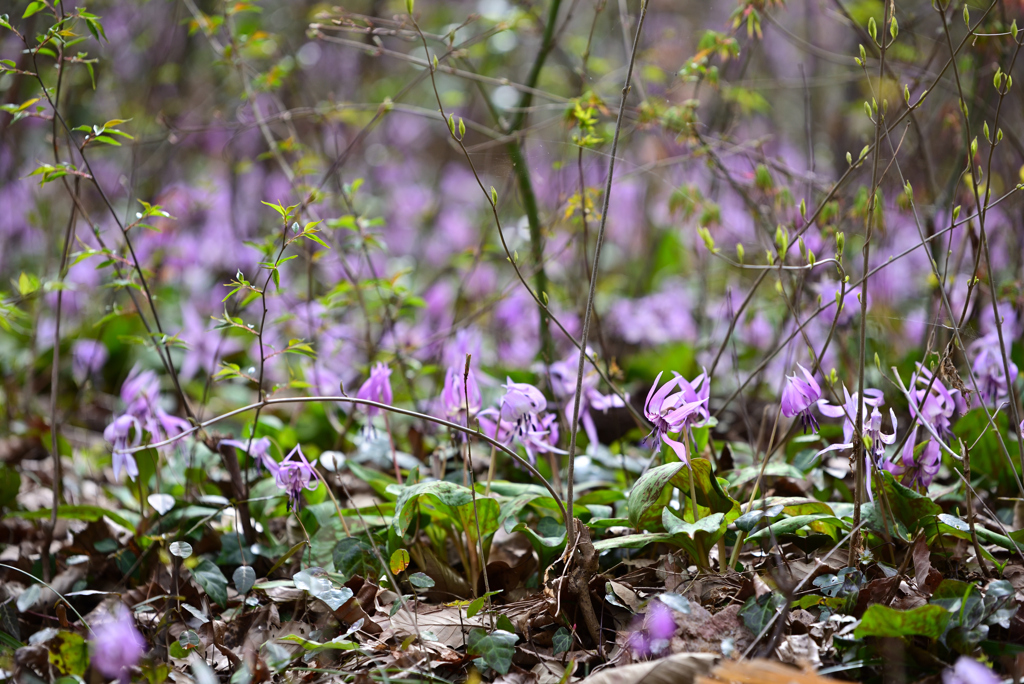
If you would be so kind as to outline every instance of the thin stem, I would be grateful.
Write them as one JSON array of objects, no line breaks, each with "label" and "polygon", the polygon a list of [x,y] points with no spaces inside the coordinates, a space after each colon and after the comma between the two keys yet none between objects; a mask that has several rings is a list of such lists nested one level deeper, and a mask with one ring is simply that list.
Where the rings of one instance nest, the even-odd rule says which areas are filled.
[{"label": "thin stem", "polygon": [[648,0],[641,0],[640,16],[629,60],[625,82],[622,91],[610,155],[599,228],[597,236],[587,302],[582,329],[573,404],[572,420],[570,426],[570,441],[568,453],[567,488],[566,503],[569,517],[565,520],[568,542],[574,541],[573,508],[574,468],[582,391],[584,367],[599,269],[601,252],[604,241],[619,139],[641,34],[648,7]]}]

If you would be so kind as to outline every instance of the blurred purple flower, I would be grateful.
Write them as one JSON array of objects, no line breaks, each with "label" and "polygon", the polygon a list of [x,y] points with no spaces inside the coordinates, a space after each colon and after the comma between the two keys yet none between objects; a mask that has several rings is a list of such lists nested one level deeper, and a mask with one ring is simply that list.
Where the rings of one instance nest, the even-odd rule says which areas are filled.
[{"label": "blurred purple flower", "polygon": [[139,632],[129,611],[123,604],[119,603],[112,618],[98,624],[94,627],[91,639],[92,650],[91,665],[107,678],[119,677],[121,684],[128,684],[131,679],[130,669],[138,663],[146,648],[146,642]]},{"label": "blurred purple flower", "polygon": [[449,367],[446,373],[445,381],[440,400],[446,416],[453,419],[464,415],[467,411],[467,394],[468,396],[468,412],[471,417],[481,409],[481,395],[474,371],[470,369],[467,376],[464,370],[460,372],[454,367]]},{"label": "blurred purple flower", "polygon": [[159,382],[156,373],[151,370],[143,371],[136,365],[122,385],[121,398],[126,407],[124,414],[115,418],[104,432],[105,439],[113,445],[115,477],[119,475],[122,465],[133,481],[138,472],[133,456],[122,452],[128,447],[127,440],[130,430],[133,425],[137,428],[135,440],[131,446],[138,446],[142,437],[139,427],[148,432],[151,439],[162,441],[184,432],[190,428],[188,421],[171,415],[165,412],[160,405]]},{"label": "blurred purple flower", "polygon": [[628,644],[634,656],[638,658],[660,654],[668,648],[677,628],[672,610],[657,600],[650,604],[648,611],[641,621],[635,622],[634,629],[628,640]]},{"label": "blurred purple flower", "polygon": [[[378,362],[371,370],[370,375],[357,392],[357,398],[390,405],[394,399],[389,379],[392,371],[386,364]],[[374,406],[365,406],[366,413],[371,417],[376,416],[381,410]]]},{"label": "blurred purple flower", "polygon": [[72,375],[80,386],[91,376],[99,371],[107,361],[109,355],[106,347],[100,340],[86,339],[79,339],[74,342],[71,349],[72,359]]},{"label": "blurred purple flower", "polygon": [[934,479],[939,469],[941,461],[940,445],[933,439],[929,439],[916,459],[914,454],[918,428],[916,425],[907,440],[900,456],[894,460],[882,459],[879,465],[892,474],[905,486],[921,491],[925,491]]},{"label": "blurred purple flower", "polygon": [[268,437],[262,437],[252,441],[250,447],[249,440],[239,440],[229,439],[221,440],[220,444],[232,446],[238,449],[244,453],[248,453],[255,463],[258,473],[261,473],[263,468],[266,468],[272,475],[276,477],[279,466],[278,464],[269,453],[270,445],[270,441]]},{"label": "blurred purple flower", "polygon": [[557,415],[553,413],[547,413],[533,421],[528,429],[520,431],[519,438],[531,463],[536,464],[536,453],[547,453],[566,454],[567,452],[554,446],[558,442],[559,434]]},{"label": "blurred purple flower", "polygon": [[313,463],[307,460],[302,451],[299,444],[293,449],[277,467],[277,471],[273,472],[275,480],[279,488],[286,491],[289,497],[288,510],[298,510],[301,506],[302,501],[301,497],[303,489],[312,491],[318,487],[318,478]]},{"label": "blurred purple flower", "polygon": [[[584,372],[579,410],[579,420],[591,444],[599,444],[597,429],[590,409],[606,412],[609,408],[625,406],[621,398],[615,395],[604,395],[597,389],[598,375],[592,368]],[[565,402],[565,414],[567,423],[571,425],[577,377],[578,358],[575,354],[563,360],[553,363],[549,370],[554,395]]]},{"label": "blurred purple flower", "polygon": [[219,331],[208,330],[209,317],[204,321],[193,304],[187,302],[182,307],[183,328],[179,336],[188,346],[181,363],[179,374],[182,380],[191,380],[201,369],[210,376],[215,372],[220,359],[240,351],[242,347],[238,341],[224,335]]},{"label": "blurred purple flower", "polygon": [[1002,680],[990,668],[967,656],[961,656],[952,668],[948,668],[943,672],[942,679],[943,684],[1000,684]]},{"label": "blurred purple flower", "polygon": [[111,443],[113,447],[112,459],[115,479],[120,479],[120,473],[123,468],[134,482],[139,472],[135,459],[131,453],[126,453],[127,449],[140,445],[142,434],[142,427],[138,419],[131,415],[125,414],[114,419],[112,423],[105,428],[103,435],[105,440]]},{"label": "blurred purple flower", "polygon": [[[867,490],[869,498],[873,501],[870,478],[872,466],[881,467],[885,452],[885,447],[894,443],[897,429],[897,421],[894,411],[890,409],[892,432],[887,434],[882,432],[881,417],[878,407],[884,404],[882,391],[866,387],[864,401],[864,435],[871,447],[865,453],[865,461],[867,477]],[[858,393],[850,395],[844,384],[845,403],[841,406],[833,405],[824,400],[818,401],[818,407],[822,414],[831,417],[844,417],[844,442],[831,445],[819,451],[817,456],[828,452],[849,450],[853,449],[853,441],[855,426],[852,421],[857,413]]]},{"label": "blurred purple flower", "polygon": [[799,368],[805,379],[799,379],[795,374],[787,377],[787,382],[782,394],[781,403],[781,411],[784,416],[791,418],[800,415],[805,434],[809,426],[816,434],[819,425],[809,409],[821,399],[821,390],[814,378],[804,367],[798,364]]},{"label": "blurred purple flower", "polygon": [[977,340],[969,346],[969,351],[975,354],[972,371],[978,383],[979,392],[982,400],[985,404],[997,403],[1008,395],[1009,389],[1009,384],[1013,383],[1018,373],[1018,368],[1013,362],[1008,360],[1010,375],[1008,383],[1005,374],[999,345],[998,334],[993,332]]},{"label": "blurred purple flower", "polygon": [[[659,450],[662,442],[667,443],[684,463],[689,463],[689,454],[685,444],[670,438],[669,434],[704,425],[709,418],[708,405],[710,390],[710,381],[703,372],[691,383],[673,370],[674,377],[658,390],[658,384],[663,373],[659,373],[648,394],[645,404],[645,415],[655,428],[645,437],[644,443],[652,439],[654,452]],[[671,393],[678,387],[678,391]]]}]

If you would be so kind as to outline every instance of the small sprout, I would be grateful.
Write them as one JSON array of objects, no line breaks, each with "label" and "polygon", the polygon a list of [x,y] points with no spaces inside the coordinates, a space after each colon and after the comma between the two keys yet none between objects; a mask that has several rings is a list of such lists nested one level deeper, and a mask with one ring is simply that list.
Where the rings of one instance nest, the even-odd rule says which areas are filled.
[{"label": "small sprout", "polygon": [[870,105],[865,100],[864,104],[864,108],[866,115],[869,119],[873,120],[872,109]]},{"label": "small sprout", "polygon": [[997,144],[1002,141],[1003,135],[1002,129],[1000,127],[998,130],[997,128],[996,138],[996,142]]},{"label": "small sprout", "polygon": [[433,70],[437,71],[438,65],[438,58],[436,54],[433,57],[432,64]]},{"label": "small sprout", "polygon": [[991,141],[989,127],[987,122],[986,120],[983,124],[983,133],[986,139],[987,140]]},{"label": "small sprout", "polygon": [[807,209],[806,204],[806,200],[802,199],[799,206],[800,216],[806,220],[806,213]]},{"label": "small sprout", "polygon": [[972,158],[977,154],[978,146],[977,136],[972,141],[970,145],[970,150]]},{"label": "small sprout", "polygon": [[969,119],[968,111],[967,106],[963,99],[960,99],[959,103],[961,111],[963,114],[965,119]]},{"label": "small sprout", "polygon": [[1018,39],[1017,38],[1018,30],[1016,19],[1011,23],[1010,32],[1014,40]]},{"label": "small sprout", "polygon": [[998,90],[1001,86],[1002,74],[1001,68],[997,66],[996,72],[993,77],[993,83],[994,87]]},{"label": "small sprout", "polygon": [[877,26],[874,17],[869,17],[868,24],[868,32],[872,40],[877,44]]},{"label": "small sprout", "polygon": [[960,214],[961,210],[961,205],[957,205],[953,210],[953,219],[955,222],[958,218]]},{"label": "small sprout", "polygon": [[775,243],[781,256],[788,252],[789,240],[788,232],[781,224],[777,226],[775,237]]},{"label": "small sprout", "polygon": [[837,306],[840,312],[842,311],[843,305],[841,291],[837,290],[835,293],[835,298]]},{"label": "small sprout", "polygon": [[464,120],[460,116],[458,128],[460,141],[465,135],[466,127],[465,128]]},{"label": "small sprout", "polygon": [[453,114],[449,114],[448,121],[448,126],[450,131],[454,136],[456,129]]},{"label": "small sprout", "polygon": [[775,287],[776,291],[781,295],[785,295],[785,293],[781,280],[777,281],[776,280]]},{"label": "small sprout", "polygon": [[850,152],[846,152],[846,159],[849,165],[852,165],[853,161],[852,156]]},{"label": "small sprout", "polygon": [[706,227],[699,227],[697,229],[707,249],[712,253],[716,253],[717,251],[713,237],[710,232]]},{"label": "small sprout", "polygon": [[896,18],[893,16],[890,23],[890,33],[893,40],[897,39],[898,31],[898,24]]},{"label": "small sprout", "polygon": [[298,222],[293,222],[291,228],[294,234],[300,232],[301,228]]},{"label": "small sprout", "polygon": [[909,106],[910,100],[910,93],[908,85],[905,84],[904,91],[904,95],[905,101]]},{"label": "small sprout", "polygon": [[970,20],[969,7],[965,4],[963,11],[963,19],[966,27],[970,29]]},{"label": "small sprout", "polygon": [[866,63],[866,51],[863,45],[861,44],[857,47],[859,47],[859,52],[860,56],[859,60],[859,64],[863,66],[864,63]]},{"label": "small sprout", "polygon": [[414,0],[406,0],[406,10],[409,15],[412,15],[414,10]]},{"label": "small sprout", "polygon": [[836,241],[837,257],[841,260],[844,252],[845,246],[845,236],[844,232],[840,231],[835,234]]},{"label": "small sprout", "polygon": [[807,257],[808,263],[812,268],[816,263],[816,257],[813,251],[807,250]]},{"label": "small sprout", "polygon": [[774,265],[774,256],[771,250],[766,250],[766,259],[767,263],[770,267]]},{"label": "small sprout", "polygon": [[491,199],[493,204],[496,205],[498,200],[498,196],[495,188],[492,185],[491,190]]},{"label": "small sprout", "polygon": [[880,358],[877,352],[875,352],[874,356],[874,360],[876,367],[880,372],[881,370],[881,365]]},{"label": "small sprout", "polygon": [[801,257],[806,257],[807,249],[802,236],[798,238],[798,246]]},{"label": "small sprout", "polygon": [[859,156],[858,160],[864,159],[867,155],[869,151],[870,147],[869,145],[865,145],[862,149],[862,150]]},{"label": "small sprout", "polygon": [[742,264],[744,262],[745,250],[742,243],[736,243],[736,250],[738,262]]}]

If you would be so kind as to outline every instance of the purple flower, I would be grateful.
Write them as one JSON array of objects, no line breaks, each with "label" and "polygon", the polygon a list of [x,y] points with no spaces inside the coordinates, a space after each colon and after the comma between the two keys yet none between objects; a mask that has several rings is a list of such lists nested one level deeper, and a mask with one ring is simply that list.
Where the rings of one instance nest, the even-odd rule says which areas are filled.
[{"label": "purple flower", "polygon": [[269,453],[270,445],[270,441],[268,437],[263,437],[252,441],[250,447],[249,440],[239,440],[229,439],[221,440],[220,444],[232,446],[245,453],[248,448],[248,453],[255,462],[257,468],[257,472],[261,472],[265,467],[272,475],[276,477],[279,466],[278,464]]},{"label": "purple flower", "polygon": [[658,655],[667,649],[676,631],[676,624],[671,609],[660,602],[652,602],[647,613],[640,623],[636,625],[628,640],[628,644],[635,657],[646,657],[652,655]]},{"label": "purple flower", "polygon": [[809,426],[815,434],[818,429],[818,423],[808,409],[821,399],[821,390],[814,378],[804,367],[798,364],[798,367],[804,376],[804,379],[799,379],[795,374],[787,377],[787,381],[781,399],[781,411],[784,416],[791,418],[800,415],[805,434]]},{"label": "purple flower", "polygon": [[241,346],[236,340],[225,336],[219,331],[209,330],[210,319],[201,317],[194,305],[187,302],[182,307],[183,328],[178,337],[188,345],[181,364],[179,375],[184,381],[194,377],[200,369],[212,375],[216,370],[219,359],[229,356],[241,350]]},{"label": "purple flower", "polygon": [[879,465],[897,477],[904,486],[920,490],[927,490],[939,470],[941,459],[940,445],[933,439],[929,439],[915,460],[914,454],[918,427],[915,426],[911,435],[907,440],[900,456],[896,460],[882,459]]},{"label": "purple flower", "polygon": [[469,370],[468,376],[453,367],[449,367],[446,373],[445,382],[440,399],[442,407],[447,417],[454,418],[464,415],[467,409],[467,393],[468,395],[468,411],[471,416],[479,411],[481,406],[481,395],[473,369]]},{"label": "purple flower", "polygon": [[[663,373],[659,373],[647,397],[645,404],[645,416],[655,427],[643,442],[653,439],[655,453],[659,450],[662,442],[667,443],[684,463],[689,463],[689,456],[685,444],[670,438],[668,434],[704,425],[709,418],[708,405],[710,390],[710,381],[703,372],[692,383],[673,371],[674,377],[658,390],[658,384]],[[678,387],[678,391],[671,393]]]},{"label": "purple flower", "polygon": [[113,445],[113,467],[115,479],[120,479],[120,473],[123,468],[134,482],[139,471],[135,460],[131,453],[126,453],[127,449],[140,445],[142,434],[142,427],[138,419],[131,415],[126,414],[118,417],[103,431],[104,439]]},{"label": "purple flower", "polygon": [[[625,406],[620,396],[606,395],[597,390],[598,374],[592,370],[584,373],[579,410],[579,419],[589,440],[593,444],[599,443],[598,436],[591,409],[606,412],[609,408]],[[571,424],[577,377],[578,357],[571,356],[567,359],[552,364],[549,370],[553,392],[556,397],[565,401],[565,414],[567,423]],[[588,347],[588,355],[591,353]]]},{"label": "purple flower", "polygon": [[507,384],[503,386],[507,391],[501,402],[501,420],[520,426],[531,417],[535,416],[546,409],[547,401],[543,394],[535,387],[526,383],[516,383],[507,377]]},{"label": "purple flower", "polygon": [[[272,473],[279,488],[286,491],[289,497],[288,510],[298,510],[301,506],[301,497],[303,489],[312,491],[318,487],[318,478],[313,464],[307,460],[302,451],[299,444],[293,449],[277,467],[277,471]],[[293,455],[298,457],[293,459]]]},{"label": "purple flower", "polygon": [[942,677],[943,684],[1000,684],[1001,680],[991,669],[971,658],[966,656],[961,656],[953,668],[949,668],[944,671]]},{"label": "purple flower", "polygon": [[127,684],[131,678],[129,669],[137,664],[146,649],[146,642],[137,629],[130,613],[124,605],[119,603],[112,618],[95,626],[93,631],[91,665],[107,678],[119,677],[121,684]]},{"label": "purple flower", "polygon": [[533,421],[529,428],[519,434],[520,441],[523,445],[529,459],[531,463],[536,463],[536,453],[547,453],[566,454],[567,452],[554,446],[558,442],[559,436],[557,417],[555,413],[547,413]]},{"label": "purple flower", "polygon": [[[385,363],[377,363],[371,370],[370,376],[363,384],[357,392],[357,398],[390,405],[394,401],[390,381],[391,370]],[[376,416],[381,410],[374,406],[366,406],[365,410],[370,417]]]},{"label": "purple flower", "polygon": [[74,342],[71,349],[72,361],[72,374],[79,386],[88,378],[99,371],[107,361],[109,355],[106,346],[98,340],[86,339],[79,339]]},{"label": "purple flower", "polygon": [[969,350],[976,354],[972,366],[972,371],[978,382],[980,395],[984,404],[997,403],[1008,395],[1009,385],[1017,378],[1018,368],[1013,362],[1009,361],[1010,378],[1008,383],[1004,370],[997,334],[991,333],[971,343]]},{"label": "purple flower", "polygon": [[[949,391],[939,378],[935,377],[918,362],[916,372],[912,375],[909,396],[909,407],[911,415],[917,421],[930,425],[940,438],[952,435],[951,420],[957,410],[966,410],[966,406],[960,396],[958,390]],[[919,384],[922,389],[915,389]]]},{"label": "purple flower", "polygon": [[[867,488],[869,499],[873,500],[871,489],[870,475],[873,465],[881,467],[879,462],[884,456],[885,446],[894,443],[897,429],[897,421],[894,411],[890,408],[890,416],[892,424],[892,432],[888,434],[881,432],[881,414],[877,408],[884,403],[882,392],[876,389],[865,388],[863,425],[864,436],[870,446],[865,453],[865,461],[867,476]],[[853,421],[857,413],[858,393],[851,396],[844,384],[845,403],[841,406],[833,405],[824,400],[819,400],[818,407],[822,414],[831,417],[844,417],[844,443],[834,444],[818,452],[818,456],[828,452],[853,449],[853,441],[855,426]]]}]

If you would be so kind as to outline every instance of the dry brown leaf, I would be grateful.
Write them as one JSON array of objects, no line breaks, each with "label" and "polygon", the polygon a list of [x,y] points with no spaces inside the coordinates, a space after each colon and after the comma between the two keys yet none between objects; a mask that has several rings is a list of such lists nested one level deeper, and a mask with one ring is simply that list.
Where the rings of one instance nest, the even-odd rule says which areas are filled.
[{"label": "dry brown leaf", "polygon": [[696,679],[696,684],[841,684],[838,680],[823,677],[812,672],[804,671],[777,662],[760,659],[746,661],[724,661],[707,677],[702,676]]},{"label": "dry brown leaf", "polygon": [[385,630],[379,637],[383,642],[392,636],[400,638],[411,635],[417,635],[430,631],[438,641],[452,648],[459,648],[465,646],[469,631],[475,627],[488,627],[489,625],[483,613],[467,619],[463,608],[448,606],[429,606],[420,604],[415,607],[415,617],[407,609],[401,609],[393,617],[377,616],[373,620]]},{"label": "dry brown leaf", "polygon": [[712,654],[694,653],[680,653],[658,660],[605,669],[582,680],[588,684],[693,684],[698,676],[709,672],[720,657]]}]

